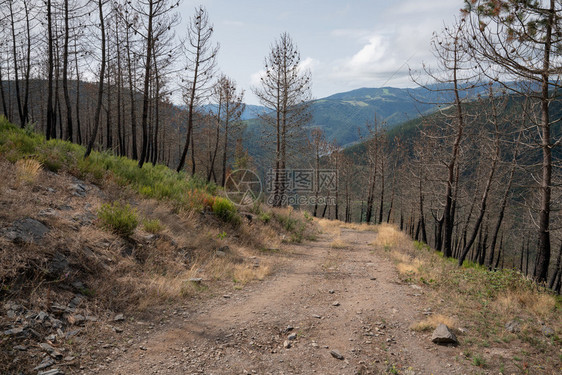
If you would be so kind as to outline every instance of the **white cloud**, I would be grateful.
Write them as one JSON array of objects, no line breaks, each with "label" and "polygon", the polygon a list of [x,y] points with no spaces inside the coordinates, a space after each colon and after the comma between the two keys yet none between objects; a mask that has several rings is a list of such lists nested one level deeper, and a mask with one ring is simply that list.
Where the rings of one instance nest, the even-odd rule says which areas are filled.
[{"label": "white cloud", "polygon": [[250,84],[252,87],[256,87],[260,85],[261,83],[261,78],[267,73],[263,69],[259,71],[251,74],[250,79]]},{"label": "white cloud", "polygon": [[308,57],[301,61],[299,65],[299,69],[300,71],[304,71],[308,70],[312,72],[320,65],[320,61],[311,57]]}]

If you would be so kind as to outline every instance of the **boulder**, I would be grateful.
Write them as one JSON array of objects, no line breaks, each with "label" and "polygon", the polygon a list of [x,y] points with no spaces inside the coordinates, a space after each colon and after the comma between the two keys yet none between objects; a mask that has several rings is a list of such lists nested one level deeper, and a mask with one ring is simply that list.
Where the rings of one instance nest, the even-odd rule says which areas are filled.
[{"label": "boulder", "polygon": [[450,331],[450,329],[444,324],[442,323],[437,326],[432,335],[432,342],[438,344],[450,344],[457,345],[458,341],[454,333]]},{"label": "boulder", "polygon": [[26,218],[15,221],[12,225],[13,226],[2,231],[3,236],[14,242],[19,243],[36,243],[40,242],[49,231],[49,228],[39,221],[31,218]]}]

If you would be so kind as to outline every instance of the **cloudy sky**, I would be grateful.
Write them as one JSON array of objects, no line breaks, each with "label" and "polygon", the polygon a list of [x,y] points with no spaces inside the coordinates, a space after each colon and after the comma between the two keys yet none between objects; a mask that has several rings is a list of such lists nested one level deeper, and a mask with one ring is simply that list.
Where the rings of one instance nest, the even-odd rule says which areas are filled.
[{"label": "cloudy sky", "polygon": [[[205,5],[215,29],[215,39],[221,46],[218,61],[220,70],[237,81],[238,85],[246,90],[246,103],[259,104],[251,92],[251,87],[256,84],[266,56],[273,41],[283,32],[288,32],[300,50],[303,63],[312,71],[313,87],[313,97],[318,98],[362,87],[414,87],[408,76],[408,67],[419,68],[422,62],[431,63],[432,59],[429,43],[433,32],[442,29],[443,25],[452,23],[463,4],[461,0],[242,0],[184,0],[180,9],[183,22],[187,22],[199,4]],[[183,34],[184,25],[177,32]]]}]

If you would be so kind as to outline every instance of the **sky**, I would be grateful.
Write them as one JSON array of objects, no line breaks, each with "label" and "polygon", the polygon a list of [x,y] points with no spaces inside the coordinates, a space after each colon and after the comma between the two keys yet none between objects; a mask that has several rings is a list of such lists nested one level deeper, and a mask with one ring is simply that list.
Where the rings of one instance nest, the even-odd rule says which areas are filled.
[{"label": "sky", "polygon": [[214,26],[214,40],[219,43],[218,69],[236,81],[239,87],[245,90],[245,101],[249,104],[260,104],[250,88],[259,84],[259,77],[264,68],[264,60],[272,44],[284,32],[289,33],[301,53],[301,64],[312,72],[312,96],[318,99],[337,93],[364,87],[415,87],[408,74],[409,69],[419,70],[422,62],[431,65],[433,60],[430,45],[431,36],[453,22],[463,4],[461,0],[231,0],[183,0],[180,9],[182,23],[177,34],[184,34],[186,24],[200,4],[207,9],[210,21]]}]

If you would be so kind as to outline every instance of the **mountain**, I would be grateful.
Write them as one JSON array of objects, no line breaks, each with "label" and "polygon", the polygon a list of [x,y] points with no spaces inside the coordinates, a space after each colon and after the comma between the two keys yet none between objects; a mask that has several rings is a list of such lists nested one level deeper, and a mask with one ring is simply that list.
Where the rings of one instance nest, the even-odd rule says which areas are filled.
[{"label": "mountain", "polygon": [[432,109],[435,105],[429,104],[424,104],[418,93],[419,89],[404,89],[385,87],[383,88],[363,88],[334,95],[313,101],[311,105],[311,110],[313,117],[311,127],[323,129],[328,139],[335,141],[343,146],[356,142],[360,139],[360,133],[364,135],[367,131],[367,123],[373,123],[376,115],[378,122],[388,127],[393,126],[416,117]]},{"label": "mountain", "polygon": [[[269,111],[266,107],[256,105],[246,104],[243,112],[240,119],[244,121],[248,120],[258,118],[260,115]],[[218,105],[214,104],[207,104],[201,107],[204,109],[202,110],[213,113],[216,113],[218,109]],[[185,110],[188,108],[184,105],[179,107]]]}]

